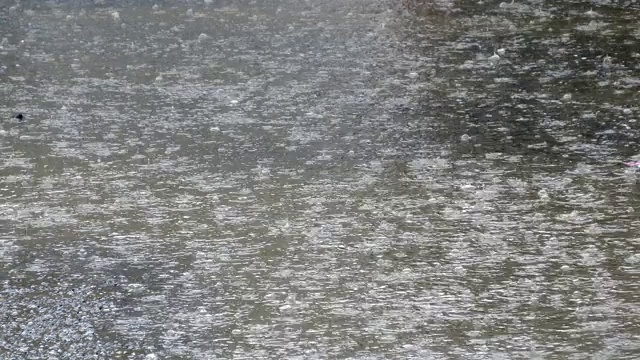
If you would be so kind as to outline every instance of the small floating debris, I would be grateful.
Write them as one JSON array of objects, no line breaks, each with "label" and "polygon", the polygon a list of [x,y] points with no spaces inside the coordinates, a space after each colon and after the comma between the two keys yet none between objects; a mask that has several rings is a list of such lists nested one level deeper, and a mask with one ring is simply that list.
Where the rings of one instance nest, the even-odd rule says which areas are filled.
[{"label": "small floating debris", "polygon": [[25,116],[21,113],[16,114],[18,115],[13,116],[8,120],[2,123],[2,132],[1,130],[2,135],[6,134],[8,130],[9,132],[13,127],[25,125]]},{"label": "small floating debris", "polygon": [[629,167],[633,167],[640,168],[640,160],[636,161],[632,161],[626,162],[623,164]]}]

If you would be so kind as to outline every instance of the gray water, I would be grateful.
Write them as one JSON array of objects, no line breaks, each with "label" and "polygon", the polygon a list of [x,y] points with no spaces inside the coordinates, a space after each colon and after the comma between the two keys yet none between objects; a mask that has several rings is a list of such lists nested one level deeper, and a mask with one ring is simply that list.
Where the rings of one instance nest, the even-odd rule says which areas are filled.
[{"label": "gray water", "polygon": [[[339,0],[212,1],[174,2],[6,2],[0,11],[0,155],[0,359],[383,359],[640,359],[640,189],[635,172],[620,163],[639,153],[640,8],[636,3],[498,2],[437,2],[419,6],[413,1]],[[9,121],[18,112],[25,114],[26,125]]]}]

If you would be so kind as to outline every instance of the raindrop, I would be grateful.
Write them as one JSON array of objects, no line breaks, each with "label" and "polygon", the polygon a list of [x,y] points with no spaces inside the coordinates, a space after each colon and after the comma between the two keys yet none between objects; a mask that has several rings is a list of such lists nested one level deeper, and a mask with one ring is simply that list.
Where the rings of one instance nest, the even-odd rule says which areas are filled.
[{"label": "raindrop", "polygon": [[640,264],[640,254],[633,254],[625,259],[625,263],[626,262],[633,265],[636,264]]},{"label": "raindrop", "polygon": [[502,2],[499,4],[500,9],[501,8],[506,8],[510,7],[514,5],[514,0],[510,0],[512,1],[510,3]]},{"label": "raindrop", "polygon": [[549,200],[549,196],[546,190],[544,189],[540,189],[542,190],[538,191],[538,195],[540,199],[540,200],[544,201],[548,201]]},{"label": "raindrop", "polygon": [[590,17],[597,17],[598,15],[598,13],[594,11],[592,10],[594,9],[590,9],[590,10],[585,12],[585,16],[586,15]]}]

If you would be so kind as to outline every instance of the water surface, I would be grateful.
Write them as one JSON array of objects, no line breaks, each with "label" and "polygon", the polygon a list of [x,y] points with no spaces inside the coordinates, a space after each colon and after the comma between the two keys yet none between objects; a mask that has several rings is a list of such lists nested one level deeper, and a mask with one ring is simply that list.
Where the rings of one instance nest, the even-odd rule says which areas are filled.
[{"label": "water surface", "polygon": [[21,111],[29,124],[4,124],[0,134],[0,351],[6,359],[396,358],[401,359],[633,359],[640,356],[640,260],[637,176],[619,163],[637,154],[639,66],[637,6],[554,2],[439,2],[422,6],[363,0],[309,1],[268,1],[142,2],[7,2],[0,14],[0,113],[4,120]]}]

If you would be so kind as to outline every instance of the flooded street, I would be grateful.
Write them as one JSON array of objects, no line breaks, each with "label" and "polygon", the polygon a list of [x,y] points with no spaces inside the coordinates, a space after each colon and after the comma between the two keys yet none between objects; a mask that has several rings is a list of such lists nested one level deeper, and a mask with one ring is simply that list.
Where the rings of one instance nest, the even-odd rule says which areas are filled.
[{"label": "flooded street", "polygon": [[640,359],[640,175],[621,162],[639,158],[640,6],[634,0],[618,5],[549,1],[435,2],[420,6],[413,1],[353,0],[177,1],[151,2],[103,1],[0,1],[0,279],[0,359]]}]

